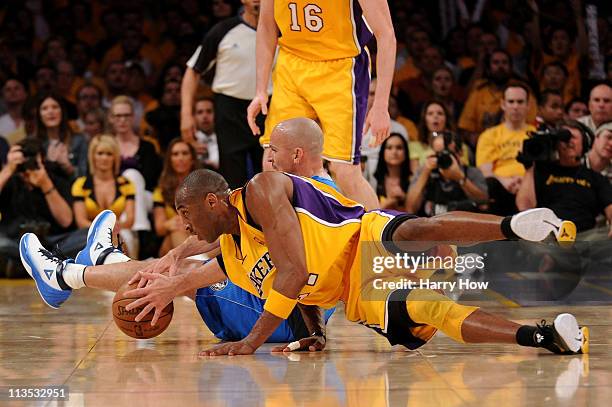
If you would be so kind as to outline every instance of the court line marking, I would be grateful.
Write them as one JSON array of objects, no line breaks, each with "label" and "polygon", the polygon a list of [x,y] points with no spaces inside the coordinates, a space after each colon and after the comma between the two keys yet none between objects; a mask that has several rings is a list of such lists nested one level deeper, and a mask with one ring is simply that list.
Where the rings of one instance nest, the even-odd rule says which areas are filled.
[{"label": "court line marking", "polygon": [[490,289],[485,289],[487,290],[484,290],[485,295],[493,299],[508,308],[519,308],[522,306],[521,305],[514,301],[506,297],[500,293],[494,290]]},{"label": "court line marking", "polygon": [[597,285],[598,284],[590,283],[588,282],[583,280],[581,283],[585,286],[602,292],[612,296],[612,290],[608,288]]},{"label": "court line marking", "polygon": [[515,280],[525,280],[525,277],[520,274],[521,273],[515,272],[507,272],[506,275],[507,275],[511,278]]}]

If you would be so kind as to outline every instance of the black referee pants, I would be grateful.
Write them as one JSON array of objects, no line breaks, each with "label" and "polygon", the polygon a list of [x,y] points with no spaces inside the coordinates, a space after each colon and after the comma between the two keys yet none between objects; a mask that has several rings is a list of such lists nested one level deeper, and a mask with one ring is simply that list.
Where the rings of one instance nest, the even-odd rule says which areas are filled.
[{"label": "black referee pants", "polygon": [[[215,129],[219,151],[220,166],[219,171],[225,178],[232,189],[241,187],[254,175],[262,171],[263,150],[259,144],[258,138],[252,134],[247,121],[247,110],[250,100],[239,99],[221,94],[215,94],[214,98],[215,108]],[[261,114],[256,120],[263,134],[263,126],[264,118]]]}]

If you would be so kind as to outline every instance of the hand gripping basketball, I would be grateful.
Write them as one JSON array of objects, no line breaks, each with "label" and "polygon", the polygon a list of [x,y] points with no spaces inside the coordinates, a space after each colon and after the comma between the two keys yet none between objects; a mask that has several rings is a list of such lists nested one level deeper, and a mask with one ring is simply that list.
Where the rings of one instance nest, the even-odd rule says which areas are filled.
[{"label": "hand gripping basketball", "polygon": [[163,309],[178,295],[179,289],[176,279],[163,274],[153,273],[147,273],[139,272],[141,280],[150,281],[152,283],[142,288],[137,288],[126,292],[125,295],[129,297],[141,297],[126,306],[126,310],[130,310],[144,305],[142,311],[136,316],[135,320],[139,321],[147,315],[151,310],[155,309],[154,315],[151,321],[151,325],[154,326],[159,318]]},{"label": "hand gripping basketball", "polygon": [[[166,306],[161,311],[157,312],[155,325],[151,325],[155,312],[150,312],[143,316],[141,312],[144,307],[132,308],[128,311],[127,307],[138,298],[125,295],[135,288],[135,285],[125,284],[118,289],[113,299],[112,310],[114,322],[122,332],[131,337],[138,339],[146,339],[155,337],[165,331],[172,319],[174,309],[172,301]],[[139,316],[139,320],[135,321],[137,316]]]},{"label": "hand gripping basketball", "polygon": [[137,273],[136,272],[129,281],[129,285],[138,282],[138,288],[142,288],[147,284],[151,284],[153,280],[149,280],[141,278],[142,273],[151,274],[151,273],[156,274],[168,272],[169,277],[175,276],[178,265],[178,261],[179,259],[170,252],[165,256],[156,260],[150,262],[144,269]]}]

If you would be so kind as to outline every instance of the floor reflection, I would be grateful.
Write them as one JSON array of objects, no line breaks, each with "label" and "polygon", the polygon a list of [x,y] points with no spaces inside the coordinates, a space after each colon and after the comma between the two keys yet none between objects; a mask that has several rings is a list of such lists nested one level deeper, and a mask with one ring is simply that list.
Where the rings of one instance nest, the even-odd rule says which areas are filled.
[{"label": "floor reflection", "polygon": [[[110,297],[87,289],[78,293],[58,312],[41,306],[32,284],[10,284],[4,281],[0,286],[0,386],[31,386],[66,384],[70,390],[70,406],[135,406],[201,405],[212,406],[365,406],[477,406],[608,405],[612,395],[612,364],[609,357],[612,311],[610,306],[563,307],[576,314],[581,321],[592,326],[591,354],[587,356],[557,356],[540,351],[507,345],[460,345],[441,335],[415,353],[389,347],[385,340],[363,327],[346,322],[338,311],[330,322],[328,350],[323,353],[271,354],[267,344],[256,355],[241,357],[197,357],[198,352],[216,341],[202,324],[192,304],[186,300],[176,301],[174,318],[167,331],[153,340],[138,341],[125,336],[114,326],[110,313]],[[503,308],[498,306],[493,310],[513,319],[532,323],[542,317],[555,315],[561,307]]]}]

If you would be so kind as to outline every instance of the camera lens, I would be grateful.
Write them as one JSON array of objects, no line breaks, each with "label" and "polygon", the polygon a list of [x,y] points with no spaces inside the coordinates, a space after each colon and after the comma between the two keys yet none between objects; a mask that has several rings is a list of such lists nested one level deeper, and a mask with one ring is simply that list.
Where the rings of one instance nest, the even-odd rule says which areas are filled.
[{"label": "camera lens", "polygon": [[437,157],[437,162],[438,168],[443,169],[448,169],[452,164],[452,160],[450,152],[449,152],[445,150],[440,152],[436,155]]}]

